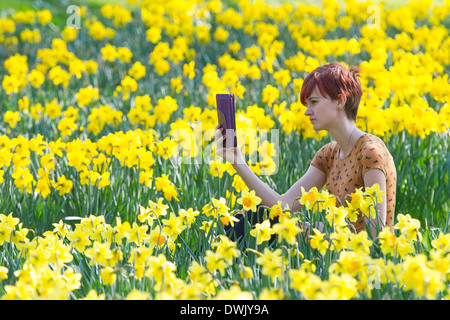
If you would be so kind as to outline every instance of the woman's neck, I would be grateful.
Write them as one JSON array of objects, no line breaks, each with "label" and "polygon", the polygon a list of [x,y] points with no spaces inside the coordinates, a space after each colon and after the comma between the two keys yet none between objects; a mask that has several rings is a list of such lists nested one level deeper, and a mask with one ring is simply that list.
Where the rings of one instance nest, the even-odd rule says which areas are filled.
[{"label": "woman's neck", "polygon": [[346,123],[342,126],[333,130],[329,130],[330,135],[331,135],[340,147],[340,157],[342,158],[347,156],[351,151],[359,137],[362,135],[362,132],[357,128],[355,123],[352,121]]}]

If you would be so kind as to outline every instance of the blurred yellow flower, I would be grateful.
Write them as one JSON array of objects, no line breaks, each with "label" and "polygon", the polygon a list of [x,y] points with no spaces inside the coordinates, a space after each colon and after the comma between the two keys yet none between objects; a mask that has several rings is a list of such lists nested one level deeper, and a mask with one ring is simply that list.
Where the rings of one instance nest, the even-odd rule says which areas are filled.
[{"label": "blurred yellow flower", "polygon": [[72,190],[73,186],[73,182],[71,180],[65,179],[67,178],[63,175],[59,177],[58,177],[56,182],[53,182],[53,188],[55,188],[58,192],[59,190],[59,195],[67,194],[68,193]]},{"label": "blurred yellow flower", "polygon": [[310,235],[310,244],[313,249],[317,249],[323,256],[328,249],[329,245],[329,241],[325,238],[325,234],[323,233],[319,230],[315,228],[313,228],[315,235]]},{"label": "blurred yellow flower", "polygon": [[154,44],[158,43],[161,39],[162,38],[161,33],[161,28],[153,26],[146,31],[146,37],[147,41],[151,42]]},{"label": "blurred yellow flower", "polygon": [[270,107],[279,97],[279,93],[280,94],[278,89],[269,84],[263,89],[262,94],[262,101],[263,103],[267,103]]},{"label": "blurred yellow flower", "polygon": [[62,106],[58,104],[56,98],[50,102],[45,104],[45,113],[50,119],[54,119],[61,116],[62,114]]},{"label": "blurred yellow flower", "polygon": [[0,281],[8,278],[8,269],[6,267],[0,266]]},{"label": "blurred yellow flower", "polygon": [[52,81],[54,85],[62,85],[66,88],[69,84],[70,78],[71,76],[69,72],[63,69],[59,65],[50,69],[48,73],[48,79]]},{"label": "blurred yellow flower", "polygon": [[138,80],[145,76],[146,74],[146,69],[144,65],[143,65],[138,61],[134,63],[130,69],[129,68],[128,74],[135,79]]},{"label": "blurred yellow flower", "polygon": [[275,224],[273,227],[274,232],[279,236],[280,241],[284,239],[289,244],[294,245],[297,241],[297,236],[300,231],[301,233],[301,229],[302,228],[298,227],[298,218],[293,217],[295,218],[285,218],[280,221],[280,223]]},{"label": "blurred yellow flower", "polygon": [[121,47],[117,48],[117,59],[125,63],[129,63],[130,62],[132,57],[133,57],[133,52],[132,54],[131,50],[126,47]]},{"label": "blurred yellow flower", "polygon": [[100,99],[99,98],[99,92],[98,88],[95,88],[91,86],[89,86],[84,88],[80,88],[78,92],[76,94],[76,99],[78,103],[79,106],[82,107],[86,105],[89,105],[92,101]]},{"label": "blurred yellow flower", "polygon": [[321,200],[320,194],[317,189],[316,187],[311,188],[307,193],[302,186],[301,190],[302,194],[302,195],[299,201],[300,203],[301,204],[305,206],[307,210],[311,210],[317,205],[319,209],[320,207],[319,211],[322,211],[321,203],[317,201]]},{"label": "blurred yellow flower", "polygon": [[21,31],[19,36],[20,36],[21,41],[25,42],[34,43],[40,43],[41,41],[41,35],[39,29],[32,30],[28,29],[24,29],[26,30]]},{"label": "blurred yellow flower", "polygon": [[411,217],[409,213],[405,215],[400,213],[398,215],[397,213],[397,218],[398,222],[394,225],[394,229],[399,229],[401,233],[407,237],[407,241],[419,241],[419,243],[422,239],[422,236],[419,230],[420,226],[420,221]]},{"label": "blurred yellow flower", "polygon": [[195,61],[191,61],[187,64],[184,64],[183,67],[183,74],[187,76],[188,76],[188,78],[192,80],[195,76]]},{"label": "blurred yellow flower", "polygon": [[28,74],[27,78],[30,83],[33,87],[38,88],[45,82],[45,75],[41,71],[34,69]]},{"label": "blurred yellow flower", "polygon": [[75,41],[76,38],[78,34],[78,30],[79,29],[66,26],[61,32],[61,35],[63,39],[67,42],[70,42]]},{"label": "blurred yellow flower", "polygon": [[21,119],[18,111],[14,112],[9,110],[5,112],[3,116],[3,120],[12,128],[15,128],[17,124]]},{"label": "blurred yellow flower", "polygon": [[107,266],[101,270],[100,275],[101,279],[102,279],[104,284],[108,285],[112,285],[116,281],[117,277],[115,270],[111,267],[109,266]]},{"label": "blurred yellow flower", "polygon": [[225,42],[227,39],[229,35],[229,32],[222,27],[219,26],[215,31],[213,34],[214,39],[218,42]]},{"label": "blurred yellow flower", "polygon": [[44,9],[42,10],[36,12],[37,19],[38,17],[39,22],[41,25],[45,25],[49,23],[52,19],[52,15],[51,11],[50,11],[46,9]]},{"label": "blurred yellow flower", "polygon": [[116,59],[118,54],[117,49],[116,47],[108,43],[105,46],[100,49],[103,59],[104,59],[111,62],[115,60]]},{"label": "blurred yellow flower", "polygon": [[265,220],[261,223],[256,223],[254,228],[250,232],[251,235],[256,238],[258,246],[259,245],[265,241],[269,241],[271,237],[275,232],[271,227],[269,219]]},{"label": "blurred yellow flower", "polygon": [[281,276],[283,269],[283,260],[281,255],[282,253],[282,249],[278,248],[272,251],[270,248],[265,247],[262,255],[256,258],[257,263],[262,266],[262,274],[272,277],[272,278]]}]

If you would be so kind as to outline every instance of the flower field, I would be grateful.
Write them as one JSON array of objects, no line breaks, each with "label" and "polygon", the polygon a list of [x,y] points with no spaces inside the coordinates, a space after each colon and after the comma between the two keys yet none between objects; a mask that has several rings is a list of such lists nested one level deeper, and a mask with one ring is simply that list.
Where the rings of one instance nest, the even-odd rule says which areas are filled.
[{"label": "flower field", "polygon": [[[323,7],[307,4],[278,3],[270,5],[262,1],[128,0],[126,4],[106,4],[97,9],[86,6],[71,6],[65,21],[56,23],[51,7],[0,14],[0,298],[5,299],[160,299],[164,300],[293,299],[450,299],[450,140],[450,2],[410,1],[408,5],[391,8],[369,2],[323,0]],[[234,242],[225,236],[225,227],[236,222],[235,214],[259,204],[260,200],[228,165],[215,156],[212,141],[217,120],[215,94],[232,92],[236,97],[238,141],[256,175],[282,194],[304,173],[317,150],[332,139],[326,132],[314,132],[299,97],[304,77],[319,65],[336,61],[360,67],[363,93],[356,126],[383,139],[395,160],[398,177],[395,227],[378,230],[375,238],[368,232],[353,233],[350,223],[360,214],[374,215],[381,195],[376,185],[350,194],[345,205],[324,190],[303,190],[300,212],[277,206],[267,209],[267,221],[249,227],[243,242]],[[324,224],[325,229],[302,230],[303,222]],[[270,226],[269,217],[279,216],[279,223]]]}]

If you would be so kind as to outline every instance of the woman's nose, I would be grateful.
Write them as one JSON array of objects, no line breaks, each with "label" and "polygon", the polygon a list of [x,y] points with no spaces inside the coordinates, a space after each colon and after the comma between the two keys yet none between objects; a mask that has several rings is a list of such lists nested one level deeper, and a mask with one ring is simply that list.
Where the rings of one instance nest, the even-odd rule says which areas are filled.
[{"label": "woman's nose", "polygon": [[312,115],[312,112],[310,108],[308,107],[307,107],[304,113],[305,116],[309,116]]}]

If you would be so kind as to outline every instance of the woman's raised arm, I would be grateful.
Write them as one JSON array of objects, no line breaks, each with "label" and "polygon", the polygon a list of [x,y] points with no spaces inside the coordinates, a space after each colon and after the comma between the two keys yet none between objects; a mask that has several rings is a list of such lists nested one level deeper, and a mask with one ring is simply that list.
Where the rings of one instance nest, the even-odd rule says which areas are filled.
[{"label": "woman's raised arm", "polygon": [[[320,170],[312,166],[310,166],[304,175],[295,183],[291,187],[286,193],[280,194],[274,190],[260,179],[250,168],[245,161],[241,151],[239,147],[231,148],[223,148],[223,139],[222,132],[218,126],[215,131],[215,135],[216,154],[233,165],[233,167],[246,184],[250,190],[254,190],[256,195],[262,199],[261,204],[270,207],[277,205],[280,200],[283,210],[287,206],[295,211],[299,209],[301,205],[296,199],[301,197],[301,189],[302,187],[307,191],[316,186],[319,191],[324,185],[326,180],[326,174]],[[292,207],[294,203],[294,209]]]}]

